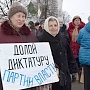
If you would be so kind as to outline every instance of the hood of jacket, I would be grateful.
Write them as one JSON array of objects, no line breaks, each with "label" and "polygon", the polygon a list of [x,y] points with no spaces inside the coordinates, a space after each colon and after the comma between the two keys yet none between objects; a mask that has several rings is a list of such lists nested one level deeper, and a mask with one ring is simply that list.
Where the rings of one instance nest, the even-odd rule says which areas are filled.
[{"label": "hood of jacket", "polygon": [[90,22],[89,22],[84,26],[86,27],[84,27],[86,31],[90,33]]},{"label": "hood of jacket", "polygon": [[[2,32],[6,34],[7,35],[13,35],[17,34],[17,31],[11,26],[10,25],[8,22],[9,21],[6,21],[1,24],[1,28]],[[30,33],[30,31],[28,27],[24,24],[20,29],[19,32],[21,35],[29,35]]]}]

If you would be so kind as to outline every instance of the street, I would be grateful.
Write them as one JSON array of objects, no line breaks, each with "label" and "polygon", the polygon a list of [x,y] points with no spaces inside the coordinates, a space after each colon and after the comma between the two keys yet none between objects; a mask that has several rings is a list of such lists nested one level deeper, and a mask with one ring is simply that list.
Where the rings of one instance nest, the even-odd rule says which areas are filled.
[{"label": "street", "polygon": [[83,85],[85,84],[79,83],[77,80],[76,82],[72,82],[72,90],[84,90]]}]

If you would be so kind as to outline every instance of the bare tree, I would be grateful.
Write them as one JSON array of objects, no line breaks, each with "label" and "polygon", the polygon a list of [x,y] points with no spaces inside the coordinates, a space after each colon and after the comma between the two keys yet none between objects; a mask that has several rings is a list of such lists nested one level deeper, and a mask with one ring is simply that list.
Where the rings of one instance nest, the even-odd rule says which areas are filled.
[{"label": "bare tree", "polygon": [[58,4],[57,0],[49,0],[48,5],[48,16],[53,16],[58,17]]},{"label": "bare tree", "polygon": [[[7,11],[8,13],[9,7],[14,3],[12,2],[16,1],[20,2],[26,5],[28,5],[29,4],[31,0],[3,0],[5,1],[1,0],[0,1],[0,17],[8,16],[7,15]],[[25,2],[26,1],[28,2]]]},{"label": "bare tree", "polygon": [[[8,10],[8,7],[7,2],[4,2],[0,1],[0,16],[6,16],[7,15],[6,10],[7,8]],[[5,1],[6,1],[7,0],[5,0]]]},{"label": "bare tree", "polygon": [[[9,7],[14,1],[18,1],[24,4],[27,8],[28,9],[29,9],[28,11],[30,11],[30,9],[30,8],[33,9],[32,11],[36,11],[37,13],[34,14],[36,18],[38,16],[38,11],[39,9],[40,13],[39,19],[45,19],[49,16],[53,16],[58,17],[58,0],[5,0],[4,2],[1,0],[0,3],[0,14],[2,14],[4,16],[8,15],[7,14],[7,10],[8,12]],[[30,17],[32,17],[33,12],[30,12],[29,13]],[[29,6],[30,4],[31,1],[33,5],[31,6]]]},{"label": "bare tree", "polygon": [[58,17],[58,4],[57,0],[39,0],[41,13],[40,18],[41,19],[45,19],[49,16],[54,16]]},{"label": "bare tree", "polygon": [[62,19],[64,23],[64,24],[68,24],[70,22],[71,18],[71,16],[69,15],[67,11],[61,11],[60,10],[59,15],[58,17]]}]

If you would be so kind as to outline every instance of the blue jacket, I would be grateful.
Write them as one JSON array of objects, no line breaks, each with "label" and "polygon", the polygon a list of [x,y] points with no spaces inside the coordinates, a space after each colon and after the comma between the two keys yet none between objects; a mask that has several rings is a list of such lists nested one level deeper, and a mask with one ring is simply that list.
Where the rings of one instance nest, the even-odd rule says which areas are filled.
[{"label": "blue jacket", "polygon": [[79,56],[80,63],[83,65],[90,65],[90,22],[86,24],[84,28],[81,29],[78,36],[77,41],[80,45]]}]

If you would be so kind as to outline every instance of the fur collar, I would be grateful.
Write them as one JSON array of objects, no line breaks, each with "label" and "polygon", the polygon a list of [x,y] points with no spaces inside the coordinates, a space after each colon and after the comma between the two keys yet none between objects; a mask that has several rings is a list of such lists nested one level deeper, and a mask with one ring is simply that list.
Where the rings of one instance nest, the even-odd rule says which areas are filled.
[{"label": "fur collar", "polygon": [[[69,29],[74,29],[75,27],[74,23],[72,22],[70,22],[69,25]],[[80,26],[79,24],[79,29],[83,28],[85,24],[85,23],[81,21]]]},{"label": "fur collar", "polygon": [[1,28],[2,32],[6,34],[7,35],[18,35],[18,33],[22,35],[29,35],[30,34],[30,30],[29,29],[25,24],[21,27],[19,32],[17,32],[17,31],[12,28],[14,27],[11,27],[9,23],[7,22],[9,21],[6,21],[2,23]]}]

